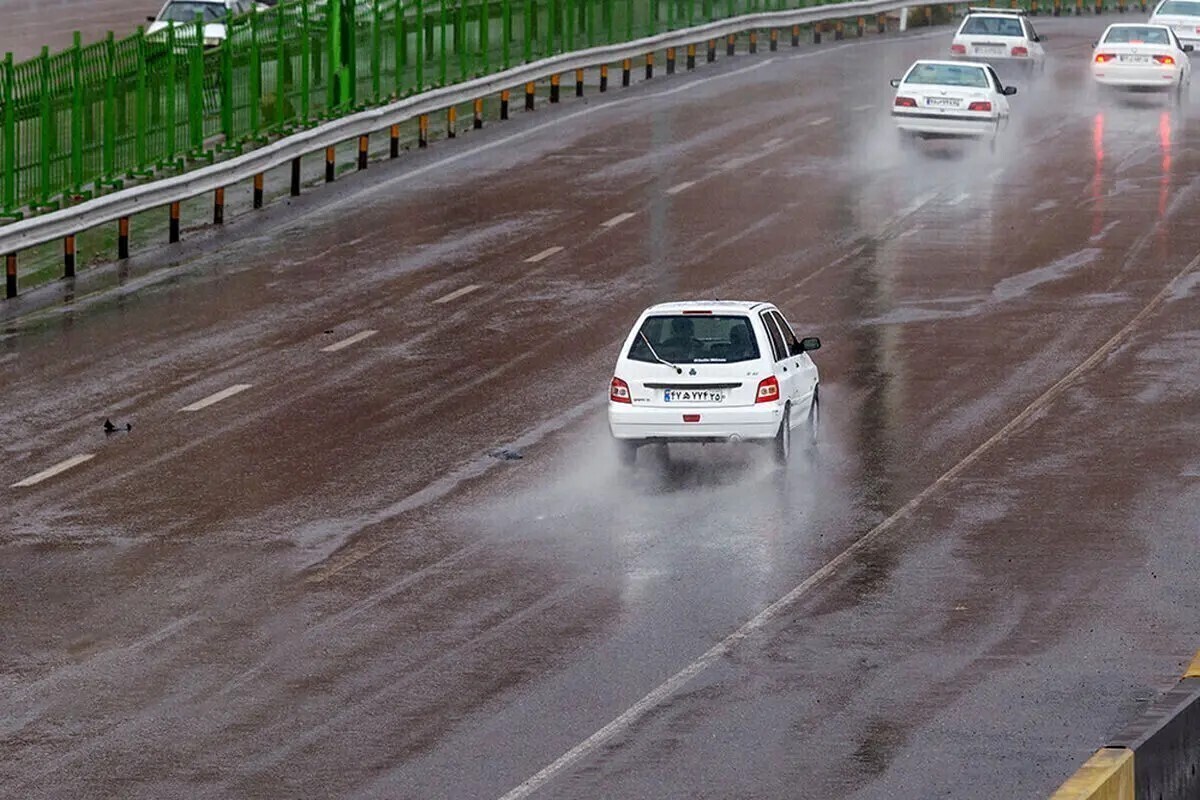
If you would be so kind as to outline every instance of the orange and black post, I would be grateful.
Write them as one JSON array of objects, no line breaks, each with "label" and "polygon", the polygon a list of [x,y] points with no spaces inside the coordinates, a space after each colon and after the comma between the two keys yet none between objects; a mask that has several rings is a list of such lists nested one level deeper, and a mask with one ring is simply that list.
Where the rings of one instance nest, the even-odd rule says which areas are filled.
[{"label": "orange and black post", "polygon": [[[301,192],[301,156],[296,156],[291,160],[290,189],[290,195],[294,197],[300,196]],[[222,195],[222,203],[223,201],[223,193]]]},{"label": "orange and black post", "polygon": [[224,223],[225,193],[224,187],[219,187],[214,190],[213,211],[213,224],[220,225]]},{"label": "orange and black post", "polygon": [[500,110],[500,120],[509,120],[509,114],[510,90],[506,89],[501,91]]},{"label": "orange and black post", "polygon": [[791,47],[799,47],[800,34],[801,30],[800,25],[793,25],[791,31]]},{"label": "orange and black post", "polygon": [[264,176],[261,172],[254,175],[253,180],[253,208],[258,209],[263,208],[264,190]]},{"label": "orange and black post", "polygon": [[1054,0],[1053,7],[1053,16],[1058,17],[1061,13],[1062,0]]},{"label": "orange and black post", "polygon": [[357,169],[362,170],[367,169],[369,156],[369,135],[360,135],[358,142],[358,148]]},{"label": "orange and black post", "polygon": [[447,110],[447,138],[456,138],[456,127],[457,111],[455,106],[450,106]]},{"label": "orange and black post", "polygon": [[707,43],[706,61],[709,63],[715,62],[717,49],[715,39],[710,39]]},{"label": "orange and black post", "polygon": [[696,60],[696,44],[689,44],[687,47],[686,66],[687,70],[692,70],[695,68]]},{"label": "orange and black post", "polygon": [[626,87],[630,86],[632,61],[628,58],[623,60],[622,65],[622,86]]},{"label": "orange and black post", "polygon": [[645,62],[645,79],[648,80],[652,79],[653,75],[654,59],[654,53],[651,52],[646,55]]},{"label": "orange and black post", "polygon": [[[838,19],[835,23],[835,41],[840,41],[844,39],[844,22]],[[927,13],[930,9],[926,7]]]},{"label": "orange and black post", "polygon": [[820,44],[822,39],[822,23],[818,22],[814,23],[812,28],[813,34],[812,39],[814,44]]},{"label": "orange and black post", "polygon": [[887,27],[887,19],[886,14],[880,13],[877,18],[877,31],[880,35],[886,33]]},{"label": "orange and black post", "polygon": [[535,111],[535,92],[536,86],[534,82],[527,82],[525,85],[525,111]]},{"label": "orange and black post", "polygon": [[757,54],[757,31],[749,31],[749,53],[753,54]]},{"label": "orange and black post", "polygon": [[118,259],[129,259],[130,220],[129,217],[125,216],[118,219]]},{"label": "orange and black post", "polygon": [[772,28],[769,32],[769,50],[774,53],[778,48],[778,29]]},{"label": "orange and black post", "polygon": [[[859,17],[857,20],[857,37],[862,38],[865,33],[865,18]],[[953,10],[951,7],[951,14]]]},{"label": "orange and black post", "polygon": [[726,42],[726,51],[728,57],[733,57],[736,52],[736,34],[728,34]]},{"label": "orange and black post", "polygon": [[1103,0],[1095,0],[1095,7],[1094,5],[1095,14],[1098,15],[1102,14],[1104,9]]},{"label": "orange and black post", "polygon": [[675,74],[676,56],[675,48],[667,48],[666,53],[666,73],[669,75]]},{"label": "orange and black post", "polygon": [[70,278],[75,277],[76,271],[76,240],[75,235],[71,234],[64,237],[64,278]]},{"label": "orange and black post", "polygon": [[398,158],[400,153],[400,128],[399,124],[392,124],[389,131],[390,137],[390,158]]},{"label": "orange and black post", "polygon": [[608,65],[606,64],[600,66],[599,91],[602,93],[607,91],[608,85]]},{"label": "orange and black post", "polygon": [[478,130],[483,128],[483,98],[475,98],[473,105],[473,128]]},{"label": "orange and black post", "polygon": [[180,239],[180,218],[181,210],[179,200],[169,204],[169,243],[177,243]]},{"label": "orange and black post", "polygon": [[1076,0],[1075,13],[1076,16],[1081,16],[1082,14],[1084,0]]},{"label": "orange and black post", "polygon": [[584,69],[576,69],[575,74],[575,97],[584,97]]},{"label": "orange and black post", "polygon": [[6,297],[10,299],[17,296],[17,253],[10,253],[6,255]]},{"label": "orange and black post", "polygon": [[418,148],[426,148],[428,145],[428,136],[429,120],[427,114],[421,114],[418,119]]},{"label": "orange and black post", "polygon": [[560,77],[557,73],[550,76],[550,103],[558,103],[560,99]]},{"label": "orange and black post", "polygon": [[[1031,0],[1030,5],[1030,14],[1033,16],[1038,16],[1039,12],[1039,0]],[[951,5],[951,11],[953,11],[953,7]],[[1121,0],[1121,1],[1123,5],[1123,0]]]}]

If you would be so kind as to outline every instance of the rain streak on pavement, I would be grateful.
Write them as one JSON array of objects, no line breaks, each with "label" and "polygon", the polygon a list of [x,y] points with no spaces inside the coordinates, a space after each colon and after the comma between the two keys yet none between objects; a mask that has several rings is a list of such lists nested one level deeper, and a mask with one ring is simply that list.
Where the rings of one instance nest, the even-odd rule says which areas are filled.
[{"label": "rain streak on pavement", "polygon": [[[473,133],[229,224],[169,271],[169,253],[135,256],[126,286],[21,317],[16,303],[0,345],[2,487],[10,523],[0,542],[0,796],[501,798],[556,761],[537,797],[1040,797],[1048,793],[1146,700],[1172,683],[1197,641],[1194,523],[1200,504],[1200,461],[1192,449],[1199,248],[1196,111],[1143,102],[1099,104],[1088,85],[1084,59],[1104,20],[1042,20],[1054,59],[1044,79],[1021,88],[1001,151],[934,145],[904,154],[888,128],[889,80],[916,57],[945,50],[947,31],[743,57]],[[684,447],[623,473],[607,448],[603,397],[619,340],[644,305],[679,296],[774,299],[803,335],[821,335],[823,445],[817,458],[777,472],[760,451]],[[642,700],[800,584],[807,588],[667,691]],[[10,485],[84,453],[94,457],[28,487]],[[566,763],[556,760],[619,719]],[[133,430],[102,433],[105,417]]]}]

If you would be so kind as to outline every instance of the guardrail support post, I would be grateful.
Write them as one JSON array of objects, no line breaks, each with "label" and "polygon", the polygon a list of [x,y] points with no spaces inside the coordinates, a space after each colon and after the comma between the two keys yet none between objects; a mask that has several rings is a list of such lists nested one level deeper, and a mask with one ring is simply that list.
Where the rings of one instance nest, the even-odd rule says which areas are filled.
[{"label": "guardrail support post", "polygon": [[220,225],[224,223],[225,191],[224,187],[218,187],[214,192],[213,219],[213,224]]},{"label": "guardrail support post", "polygon": [[932,16],[933,6],[924,6],[924,13],[926,26],[932,26]]},{"label": "guardrail support post", "polygon": [[774,52],[778,50],[778,29],[772,28],[769,33],[769,51]]},{"label": "guardrail support post", "polygon": [[129,259],[130,218],[126,216],[118,219],[118,259]]},{"label": "guardrail support post", "polygon": [[733,57],[736,52],[736,34],[730,34],[727,36],[726,47],[727,57]]},{"label": "guardrail support post", "polygon": [[260,209],[263,207],[264,192],[264,177],[263,173],[256,173],[253,178],[253,208]]},{"label": "guardrail support post", "polygon": [[332,146],[325,148],[325,182],[334,182],[336,175],[336,148]]},{"label": "guardrail support post", "polygon": [[793,25],[791,31],[791,47],[799,47],[800,31],[800,25]]},{"label": "guardrail support post", "polygon": [[676,55],[675,48],[668,48],[666,51],[666,74],[671,75],[675,73],[676,59]]},{"label": "guardrail support post", "polygon": [[713,63],[716,59],[716,40],[711,39],[707,41],[706,63]]},{"label": "guardrail support post", "polygon": [[749,32],[749,54],[757,54],[757,32],[753,30]]},{"label": "guardrail support post", "polygon": [[[885,34],[887,29],[887,19],[885,14],[879,14],[877,20],[877,32],[880,34]],[[1061,0],[1056,0],[1056,2],[1061,2]]]},{"label": "guardrail support post", "polygon": [[1083,7],[1083,0],[1076,0],[1075,11],[1075,16],[1081,16]]},{"label": "guardrail support post", "polygon": [[429,120],[427,114],[421,114],[418,119],[418,148],[426,148],[428,145],[428,132]]},{"label": "guardrail support post", "polygon": [[1095,14],[1100,16],[1103,12],[1103,0],[1096,0],[1095,5]]},{"label": "guardrail support post", "polygon": [[1062,0],[1054,0],[1053,9],[1053,16],[1058,17],[1061,13]]},{"label": "guardrail support post", "polygon": [[[865,20],[862,16],[857,19],[857,37],[862,38],[865,33]],[[1035,5],[1037,0],[1034,0]]]},{"label": "guardrail support post", "polygon": [[456,107],[450,106],[447,110],[447,138],[456,138],[456,124],[457,114]]},{"label": "guardrail support post", "polygon": [[[837,20],[835,23],[835,29],[834,34],[835,41],[840,41],[844,40],[844,24],[842,20]],[[927,6],[927,11],[930,9]]]},{"label": "guardrail support post", "polygon": [[600,76],[599,91],[602,93],[606,92],[608,87],[608,65],[605,64],[600,66]]},{"label": "guardrail support post", "polygon": [[558,103],[560,98],[559,94],[560,90],[560,77],[557,73],[550,76],[550,103]]},{"label": "guardrail support post", "polygon": [[818,22],[813,24],[812,30],[813,32],[812,39],[814,44],[820,44],[822,37],[822,23]]},{"label": "guardrail support post", "polygon": [[478,130],[483,128],[483,98],[475,98],[473,105],[473,129]]},{"label": "guardrail support post", "polygon": [[301,195],[301,156],[296,156],[291,160],[290,191],[291,196],[296,197]]},{"label": "guardrail support post", "polygon": [[[390,158],[394,159],[399,157],[400,151],[400,126],[394,123],[390,128]],[[298,163],[298,159],[295,161]]]},{"label": "guardrail support post", "polygon": [[696,58],[696,44],[688,44],[687,51],[686,69],[690,71],[695,68]]},{"label": "guardrail support post", "polygon": [[645,79],[648,80],[652,79],[653,75],[654,59],[654,53],[652,51],[646,55],[645,68]]},{"label": "guardrail support post", "polygon": [[74,234],[64,237],[64,278],[73,278],[76,274],[76,238]]},{"label": "guardrail support post", "polygon": [[624,59],[622,63],[622,86],[626,87],[630,86],[631,78],[631,59]]},{"label": "guardrail support post", "polygon": [[535,111],[535,91],[536,87],[534,82],[527,82],[525,86],[525,111]]},{"label": "guardrail support post", "polygon": [[11,299],[17,296],[17,253],[10,253],[6,255],[6,298]]},{"label": "guardrail support post", "polygon": [[358,152],[357,167],[360,171],[368,168],[369,146],[369,135],[360,135],[358,142]]},{"label": "guardrail support post", "polygon": [[1039,16],[1039,0],[1031,0],[1030,9],[1030,14],[1033,16]]},{"label": "guardrail support post", "polygon": [[176,201],[169,204],[169,243],[178,243],[180,239],[180,202]]},{"label": "guardrail support post", "polygon": [[509,120],[509,112],[510,90],[505,89],[501,91],[500,112],[500,120]]}]

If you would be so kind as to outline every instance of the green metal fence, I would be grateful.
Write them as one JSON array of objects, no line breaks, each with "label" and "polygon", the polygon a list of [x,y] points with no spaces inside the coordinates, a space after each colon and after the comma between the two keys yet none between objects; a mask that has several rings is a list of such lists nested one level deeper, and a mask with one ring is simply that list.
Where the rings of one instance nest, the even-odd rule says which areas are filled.
[{"label": "green metal fence", "polygon": [[821,0],[285,0],[274,7],[228,20],[226,39],[218,47],[204,48],[200,23],[179,25],[155,35],[138,34],[83,46],[77,35],[74,47],[15,64],[10,53],[0,67],[0,214],[17,217],[23,210],[56,207],[162,171],[184,169],[190,161],[210,160],[222,150],[235,150],[358,109],[574,49],[623,41],[741,14],[823,4]]}]

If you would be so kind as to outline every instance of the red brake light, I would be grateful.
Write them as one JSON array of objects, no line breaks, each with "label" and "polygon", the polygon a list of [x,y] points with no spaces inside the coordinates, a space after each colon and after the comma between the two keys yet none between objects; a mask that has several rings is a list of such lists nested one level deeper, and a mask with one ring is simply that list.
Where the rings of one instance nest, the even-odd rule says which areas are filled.
[{"label": "red brake light", "polygon": [[701,421],[701,414],[683,414],[683,421],[686,423],[697,423]]},{"label": "red brake light", "polygon": [[957,44],[951,44],[951,53],[956,54],[966,54],[966,49],[965,45]]},{"label": "red brake light", "polygon": [[1168,55],[1155,55],[1153,57],[1156,62],[1162,65],[1172,66],[1176,63],[1173,57]]},{"label": "red brake light", "polygon": [[992,105],[990,101],[976,101],[970,103],[967,110],[972,111],[990,112],[992,109]]},{"label": "red brake light", "polygon": [[1095,55],[1095,59],[1094,59],[1096,63],[1106,63],[1115,59],[1115,55],[1106,53],[1100,53]]},{"label": "red brake light", "polygon": [[1015,57],[1021,57],[1028,56],[1028,48],[1021,46],[1014,46],[1011,50],[1011,55]]},{"label": "red brake light", "polygon": [[713,312],[709,310],[686,310],[682,312],[685,315],[711,315]]},{"label": "red brake light", "polygon": [[780,400],[779,385],[777,377],[771,376],[762,380],[758,385],[755,403],[774,402]]},{"label": "red brake light", "polygon": [[895,98],[894,105],[897,107],[909,107],[914,108],[917,106],[916,101],[912,98],[899,96]]},{"label": "red brake light", "polygon": [[618,377],[613,377],[610,386],[610,401],[617,403],[632,404],[629,388],[627,383]]}]

